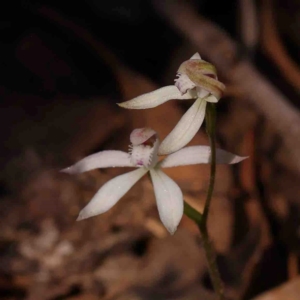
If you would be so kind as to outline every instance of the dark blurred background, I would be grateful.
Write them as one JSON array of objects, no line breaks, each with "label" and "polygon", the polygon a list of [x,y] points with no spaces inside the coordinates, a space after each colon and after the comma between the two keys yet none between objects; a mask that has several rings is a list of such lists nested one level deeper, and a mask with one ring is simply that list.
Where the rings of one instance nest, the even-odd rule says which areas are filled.
[{"label": "dark blurred background", "polygon": [[[299,299],[300,291],[299,267],[300,209],[300,158],[300,118],[299,114],[300,72],[299,62],[300,36],[300,4],[299,0],[173,1],[112,0],[108,1],[90,0],[84,2],[14,1],[3,4],[0,14],[0,95],[1,99],[0,200],[0,299],[56,300],[131,299],[215,299],[208,276],[205,259],[196,226],[185,217],[177,233],[170,237],[160,223],[150,182],[146,177],[138,184],[108,213],[79,223],[75,222],[78,213],[102,184],[125,170],[113,169],[97,170],[73,177],[58,173],[60,169],[91,153],[107,149],[128,150],[130,132],[136,127],[152,126],[163,139],[190,105],[190,101],[171,101],[155,109],[138,111],[125,111],[115,104],[172,83],[179,65],[196,52],[217,66],[221,81],[227,85],[225,96],[218,104],[218,143],[222,148],[251,158],[236,167],[220,166],[209,225],[226,291],[230,299]],[[193,166],[167,171],[181,186],[186,200],[201,211],[209,177],[208,166]],[[209,144],[202,128],[192,143]],[[270,298],[259,295],[268,290]]]}]

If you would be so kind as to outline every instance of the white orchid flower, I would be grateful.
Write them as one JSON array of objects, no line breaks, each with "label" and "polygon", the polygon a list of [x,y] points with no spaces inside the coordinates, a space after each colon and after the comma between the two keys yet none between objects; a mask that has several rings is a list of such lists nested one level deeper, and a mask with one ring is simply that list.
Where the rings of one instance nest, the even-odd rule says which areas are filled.
[{"label": "white orchid flower", "polygon": [[[162,222],[168,231],[172,234],[175,232],[183,214],[183,198],[182,191],[176,183],[162,171],[162,168],[166,168],[185,165],[202,164],[206,164],[210,162],[210,146],[193,146],[184,148],[175,153],[169,155],[164,159],[160,161],[158,159],[159,140],[156,132],[150,128],[142,128],[133,130],[130,136],[131,145],[128,153],[121,151],[102,151],[91,155],[81,160],[72,166],[62,170],[63,173],[76,174],[98,168],[115,167],[136,167],[136,170],[118,176],[109,181],[102,186],[92,199],[80,213],[77,220],[81,220],[106,212],[140,179],[148,172],[150,172],[155,194],[159,215]],[[232,164],[237,163],[246,158],[232,154],[223,150],[217,149],[216,154],[216,162],[220,164]]]},{"label": "white orchid flower", "polygon": [[169,154],[180,149],[190,142],[201,126],[205,117],[206,103],[211,102],[215,103],[220,99],[225,88],[224,84],[218,81],[215,67],[211,64],[201,59],[200,55],[196,53],[188,60],[182,63],[178,70],[177,79],[175,79],[175,85],[167,86],[146,94],[137,97],[131,100],[117,104],[122,107],[129,109],[143,109],[152,108],[173,99],[182,100],[196,99],[194,103],[182,117],[178,123],[168,136],[163,140],[157,152],[161,155]]}]

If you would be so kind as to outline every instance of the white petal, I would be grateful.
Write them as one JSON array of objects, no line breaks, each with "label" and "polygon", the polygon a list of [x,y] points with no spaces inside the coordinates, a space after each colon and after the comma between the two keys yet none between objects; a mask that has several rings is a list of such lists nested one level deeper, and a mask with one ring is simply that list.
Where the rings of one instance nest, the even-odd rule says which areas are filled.
[{"label": "white petal", "polygon": [[128,153],[121,151],[117,151],[112,150],[108,151],[102,151],[91,155],[84,158],[75,164],[60,171],[71,174],[76,174],[81,173],[98,168],[117,167],[130,167],[135,165],[131,161]]},{"label": "white petal", "polygon": [[[205,164],[210,163],[211,150],[209,146],[191,146],[182,149],[176,152],[169,155],[162,161],[161,160],[160,166],[165,168],[186,165],[201,164]],[[220,149],[216,149],[216,164],[234,164],[240,162],[248,157],[242,157]]]},{"label": "white petal", "polygon": [[209,91],[206,90],[202,88],[198,87],[197,88],[197,94],[198,98],[203,98],[209,95]]},{"label": "white petal", "polygon": [[211,95],[207,97],[206,96],[205,101],[213,103],[217,103],[218,101],[218,99],[213,95]]},{"label": "white petal", "polygon": [[198,98],[195,102],[183,116],[175,127],[171,132],[162,142],[160,146],[158,151],[159,155],[169,154],[183,148],[186,144],[190,142],[197,132],[201,126],[205,117],[206,101],[203,99]]},{"label": "white petal", "polygon": [[159,214],[161,220],[164,225],[171,234],[174,234],[181,219],[183,215],[183,196],[181,190],[177,184],[169,177],[159,169],[151,169],[150,172],[154,188],[155,195]]},{"label": "white petal", "polygon": [[239,156],[221,149],[216,149],[216,163],[219,164],[235,164],[240,162],[248,158],[248,156],[243,156],[245,157]]},{"label": "white petal", "polygon": [[195,91],[189,91],[183,95],[179,91],[176,86],[172,85],[173,86],[167,86],[146,94],[137,97],[131,100],[125,102],[119,103],[117,104],[120,106],[124,108],[131,109],[143,109],[152,108],[164,103],[170,100],[176,99],[181,100],[190,99],[194,99],[197,97]]},{"label": "white petal", "polygon": [[103,213],[107,211],[114,205],[115,205],[120,198],[125,195],[130,188],[144,175],[149,171],[145,168],[142,168],[135,170],[116,177],[104,184],[87,205],[80,213],[77,219],[78,221]]},{"label": "white petal", "polygon": [[190,59],[201,59],[200,55],[197,51]]}]

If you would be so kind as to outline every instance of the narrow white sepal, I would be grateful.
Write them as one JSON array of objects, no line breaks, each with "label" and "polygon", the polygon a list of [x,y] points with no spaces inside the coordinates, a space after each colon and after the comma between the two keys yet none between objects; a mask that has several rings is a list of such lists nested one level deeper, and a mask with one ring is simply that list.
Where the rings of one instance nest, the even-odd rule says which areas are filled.
[{"label": "narrow white sepal", "polygon": [[[192,146],[181,149],[176,152],[169,155],[163,160],[161,161],[160,166],[164,168],[180,166],[187,165],[202,164],[206,164],[210,163],[211,153],[210,146]],[[220,149],[216,149],[216,164],[234,164],[240,162],[248,157],[242,157]]]},{"label": "narrow white sepal", "polygon": [[76,174],[81,173],[98,168],[117,167],[130,167],[135,166],[131,161],[128,153],[121,151],[110,150],[108,151],[102,151],[88,156],[79,161],[75,164],[60,171],[69,174]]},{"label": "narrow white sepal", "polygon": [[170,234],[174,234],[181,219],[183,215],[183,196],[181,190],[177,184],[169,177],[159,169],[151,169],[150,173],[153,184],[159,215],[162,222]]},{"label": "narrow white sepal", "polygon": [[131,100],[117,104],[123,108],[132,109],[146,109],[155,107],[166,102],[175,99],[179,100],[194,99],[198,96],[195,91],[189,91],[182,95],[175,85],[167,86],[146,94],[137,97]]},{"label": "narrow white sepal", "polygon": [[163,155],[172,153],[182,148],[191,141],[201,126],[205,117],[206,101],[203,99],[198,98],[194,103],[182,117],[175,127],[171,132],[162,142],[159,148],[158,153],[159,155]]},{"label": "narrow white sepal", "polygon": [[209,95],[209,91],[206,90],[202,88],[198,87],[195,89],[197,90],[197,94],[198,98],[204,98],[208,96]]},{"label": "narrow white sepal", "polygon": [[205,98],[205,99],[207,102],[216,103],[219,101],[214,95],[211,95]]},{"label": "narrow white sepal", "polygon": [[216,163],[219,164],[235,164],[240,162],[248,158],[250,156],[243,156],[245,157],[239,156],[221,149],[216,149]]},{"label": "narrow white sepal", "polygon": [[201,57],[199,53],[197,52],[189,59],[201,59]]},{"label": "narrow white sepal", "polygon": [[103,213],[107,211],[118,202],[119,199],[126,194],[129,189],[143,176],[149,171],[145,168],[139,168],[139,169],[120,175],[105,183],[95,195],[92,199],[80,213],[77,219],[77,221],[81,220]]}]

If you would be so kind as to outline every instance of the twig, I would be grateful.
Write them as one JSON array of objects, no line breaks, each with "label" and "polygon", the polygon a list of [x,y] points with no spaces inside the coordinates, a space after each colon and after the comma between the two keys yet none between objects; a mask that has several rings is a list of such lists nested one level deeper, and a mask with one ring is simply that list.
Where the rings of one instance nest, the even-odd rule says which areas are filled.
[{"label": "twig", "polygon": [[114,53],[110,51],[110,49],[88,30],[84,27],[76,23],[69,19],[64,15],[57,11],[49,7],[45,6],[41,6],[37,9],[37,13],[41,16],[66,29],[72,34],[80,40],[84,42],[89,45],[92,50],[101,57],[104,62],[110,67],[118,78],[119,73],[119,69],[123,69],[125,67]]},{"label": "twig", "polygon": [[273,5],[271,0],[262,1],[262,10],[261,14],[262,26],[262,34],[261,39],[262,45],[264,49],[268,56],[272,59],[283,74],[286,80],[300,93],[300,70],[296,63],[291,59],[280,38],[275,20]]},{"label": "twig", "polygon": [[247,49],[251,60],[254,53],[256,47],[258,43],[259,37],[258,21],[256,4],[254,0],[239,0],[238,13],[238,29],[240,33],[240,37],[242,42]]}]

